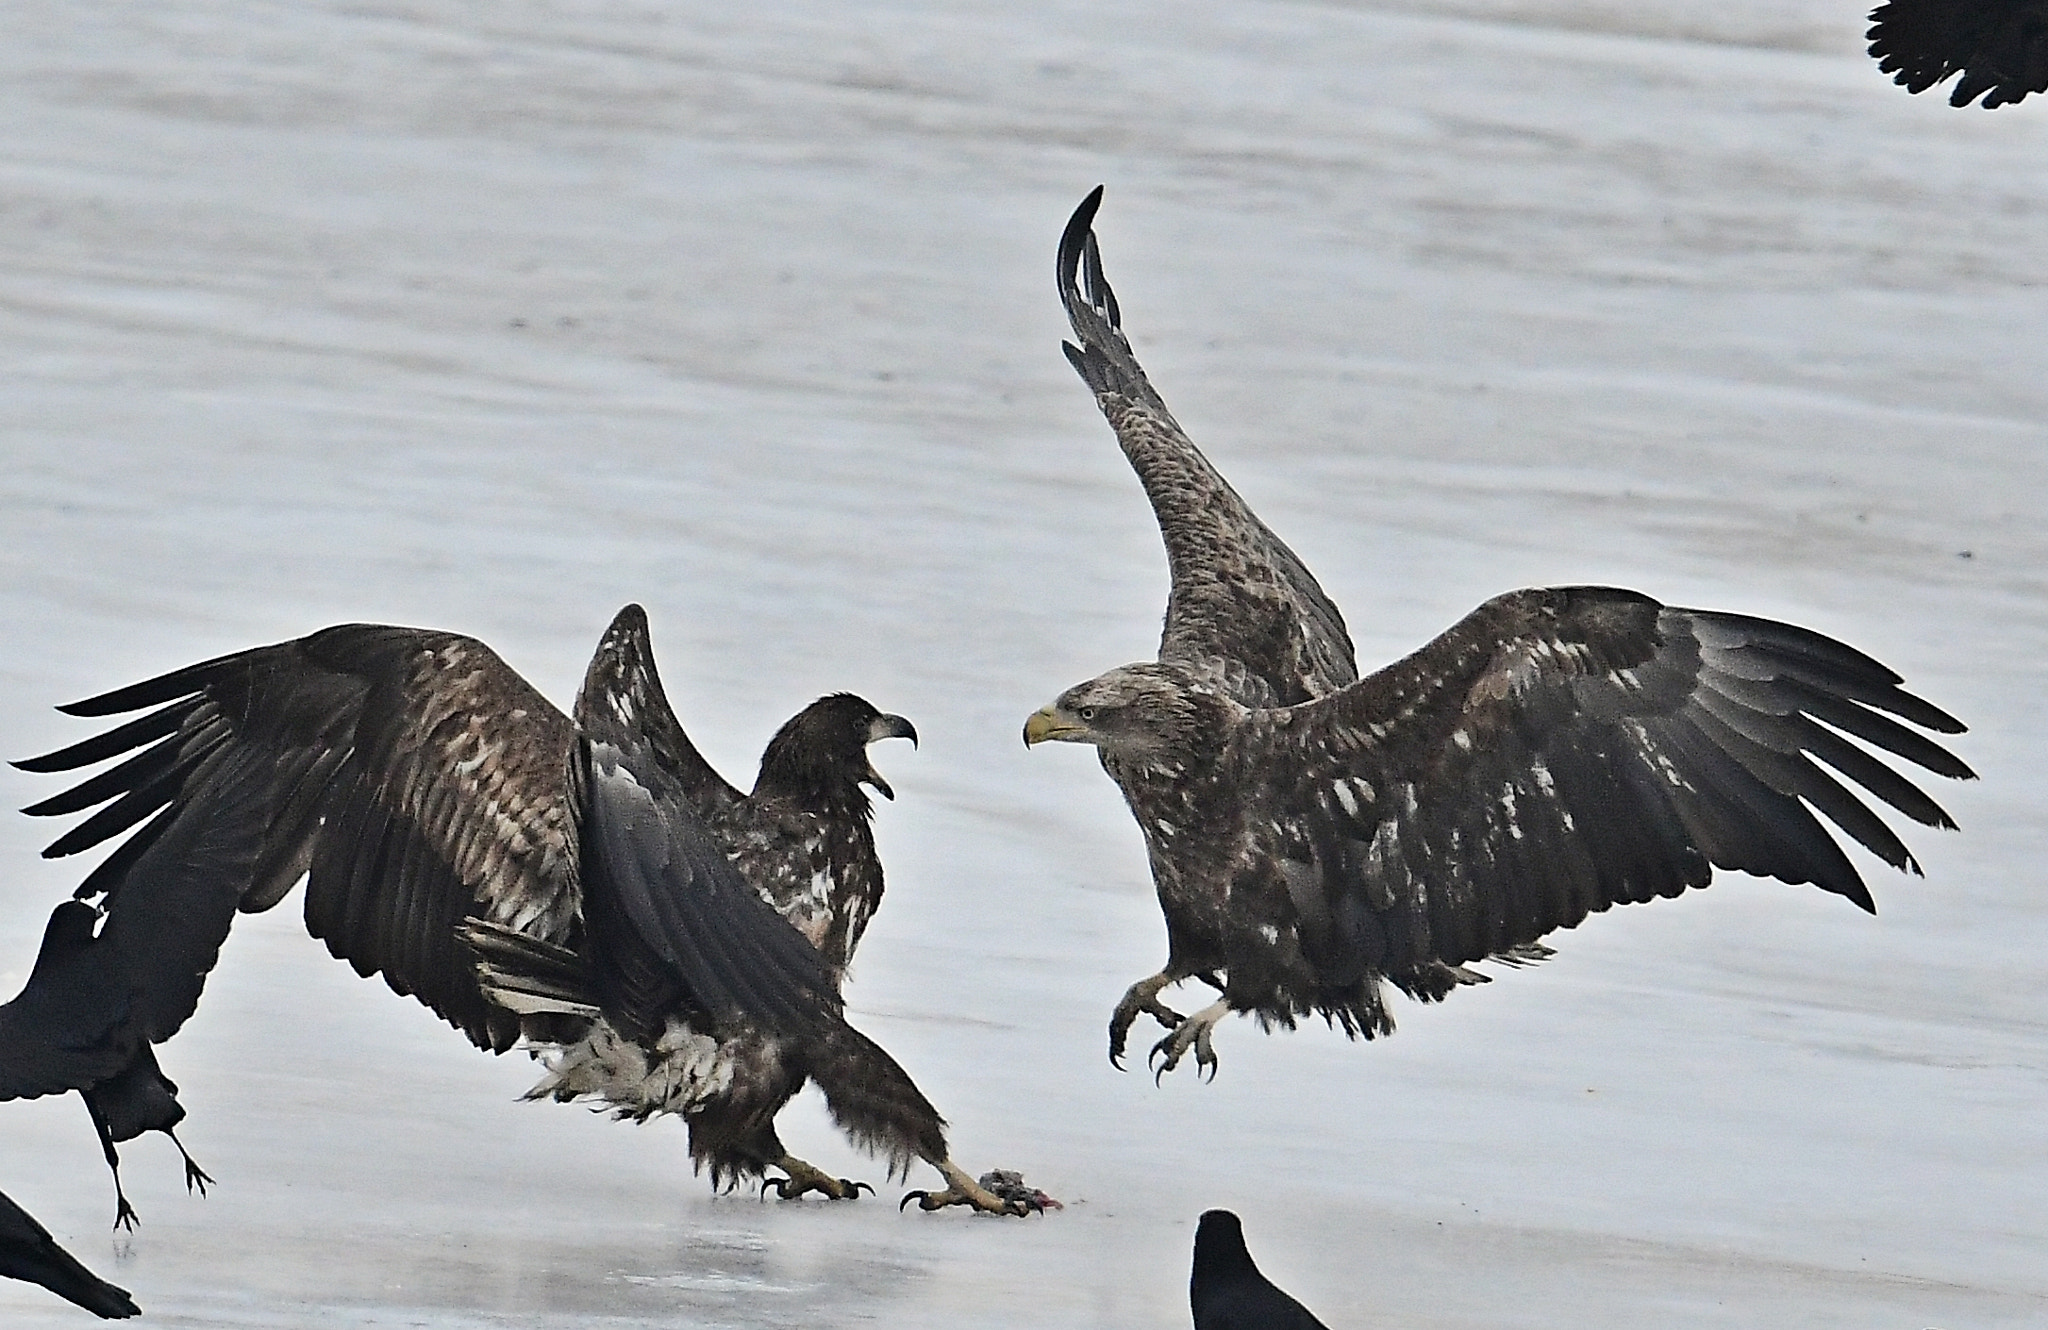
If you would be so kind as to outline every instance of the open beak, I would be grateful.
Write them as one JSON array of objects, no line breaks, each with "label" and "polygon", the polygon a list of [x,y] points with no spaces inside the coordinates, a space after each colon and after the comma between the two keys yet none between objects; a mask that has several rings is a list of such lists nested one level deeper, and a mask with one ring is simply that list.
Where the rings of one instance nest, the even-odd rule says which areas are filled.
[{"label": "open beak", "polygon": [[1076,739],[1086,733],[1086,727],[1071,722],[1061,717],[1053,706],[1048,706],[1033,713],[1024,724],[1023,738],[1027,747],[1049,740]]},{"label": "open beak", "polygon": [[[907,738],[916,746],[919,739],[912,723],[904,717],[884,713],[870,723],[868,744],[887,738]],[[863,781],[886,799],[893,801],[895,796],[892,788],[870,762]]]}]

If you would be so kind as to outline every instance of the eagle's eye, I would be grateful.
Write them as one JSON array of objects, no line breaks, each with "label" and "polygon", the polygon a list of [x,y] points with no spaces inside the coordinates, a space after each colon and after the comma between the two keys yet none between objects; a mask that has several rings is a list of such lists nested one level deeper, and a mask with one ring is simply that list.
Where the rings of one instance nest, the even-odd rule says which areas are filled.
[{"label": "eagle's eye", "polygon": [[1084,722],[1091,721],[1095,718],[1096,708],[1092,706],[1084,706],[1079,709],[1078,715]]}]

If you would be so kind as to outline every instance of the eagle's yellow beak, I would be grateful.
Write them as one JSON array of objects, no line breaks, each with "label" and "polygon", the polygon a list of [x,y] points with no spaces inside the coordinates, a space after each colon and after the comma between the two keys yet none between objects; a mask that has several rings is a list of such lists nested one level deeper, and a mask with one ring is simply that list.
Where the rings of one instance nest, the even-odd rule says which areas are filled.
[{"label": "eagle's yellow beak", "polygon": [[1072,738],[1085,733],[1085,727],[1074,724],[1061,718],[1053,707],[1048,706],[1033,713],[1024,724],[1023,736],[1027,748],[1039,742]]}]

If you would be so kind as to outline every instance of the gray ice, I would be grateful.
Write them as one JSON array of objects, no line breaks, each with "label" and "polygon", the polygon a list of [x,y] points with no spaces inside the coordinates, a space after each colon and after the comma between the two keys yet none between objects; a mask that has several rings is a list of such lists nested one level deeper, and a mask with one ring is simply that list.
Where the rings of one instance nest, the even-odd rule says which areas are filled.
[{"label": "gray ice", "polygon": [[[180,1134],[221,1185],[188,1199],[167,1141],[125,1151],[140,1231],[111,1239],[112,1195],[77,1100],[0,1105],[0,1183],[165,1327],[1185,1326],[1187,1251],[1201,1209],[1238,1210],[1265,1271],[1336,1327],[2018,1327],[2048,1323],[2048,891],[2048,706],[2048,105],[1961,112],[1891,87],[1858,49],[1865,3],[1561,0],[706,4],[637,0],[10,3],[0,10],[0,756],[25,757],[87,733],[52,705],[203,657],[357,618],[471,631],[563,701],[615,608],[646,603],[678,709],[713,760],[743,779],[776,723],[822,691],[849,687],[916,721],[924,747],[879,755],[901,797],[878,818],[891,891],[858,960],[850,1007],[951,1117],[957,1159],[1020,1169],[1069,1207],[1029,1222],[714,1195],[688,1169],[681,1131],[516,1101],[532,1065],[478,1055],[428,1013],[330,960],[285,907],[239,924],[194,1021],[161,1054],[193,1115]],[[1058,346],[1051,252],[1068,209],[1101,181],[1103,246],[1140,354],[1181,421],[1346,609],[1363,662],[1394,659],[1497,590],[1553,582],[1621,582],[1674,602],[1789,617],[1871,650],[1974,729],[1958,746],[1984,781],[1941,791],[1963,834],[1912,834],[1924,881],[1866,865],[1882,912],[1748,878],[1561,934],[1555,961],[1402,1018],[1385,1044],[1225,1024],[1217,1083],[1113,1072],[1104,1055],[1109,1006],[1164,953],[1136,827],[1085,752],[1023,750],[1021,719],[1061,687],[1152,650],[1166,579],[1149,510]],[[23,979],[46,913],[84,868],[35,858],[52,825],[0,815],[0,992]],[[836,1172],[883,1181],[806,1100],[790,1113],[792,1147]],[[83,1319],[34,1288],[0,1283],[0,1323],[43,1330]],[[7,769],[0,802],[18,808],[53,785]]]}]

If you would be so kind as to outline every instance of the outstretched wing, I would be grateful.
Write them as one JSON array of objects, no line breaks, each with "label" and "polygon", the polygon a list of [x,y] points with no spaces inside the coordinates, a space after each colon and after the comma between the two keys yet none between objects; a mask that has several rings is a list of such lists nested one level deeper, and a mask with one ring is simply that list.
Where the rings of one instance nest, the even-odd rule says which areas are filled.
[{"label": "outstretched wing", "polygon": [[1870,13],[1869,54],[1878,59],[1880,71],[1893,74],[1895,82],[1916,94],[1960,73],[1949,104],[1963,108],[1981,97],[1986,110],[2021,100],[2030,93],[2048,92],[2048,4],[2041,0],[1891,0]]},{"label": "outstretched wing", "polygon": [[576,707],[576,721],[584,736],[578,756],[582,822],[583,909],[599,1002],[609,1020],[634,1038],[658,1036],[670,1015],[696,1016],[718,1027],[741,1021],[791,1034],[814,1033],[839,1020],[841,1006],[836,984],[818,951],[752,890],[696,813],[659,747],[662,736],[679,731],[655,671],[644,611],[630,604],[614,619],[589,667]]},{"label": "outstretched wing", "polygon": [[78,896],[106,895],[104,937],[156,974],[146,986],[157,1006],[149,1037],[166,1039],[192,1011],[235,910],[267,910],[305,875],[307,927],[363,976],[381,972],[394,991],[415,996],[483,1046],[503,1050],[518,1036],[517,1018],[484,1000],[455,929],[471,913],[552,941],[568,936],[577,913],[575,830],[565,788],[575,732],[565,718],[483,644],[455,634],[375,625],[344,625],[288,642],[215,659],[63,708],[76,716],[107,716],[154,706],[156,710],[70,748],[16,764],[39,773],[72,770],[129,753],[125,761],[26,811],[44,816],[102,808],[49,846],[47,857],[77,853],[140,826],[87,877]]},{"label": "outstretched wing", "polygon": [[1416,653],[1326,700],[1251,717],[1238,759],[1272,783],[1260,834],[1292,901],[1303,950],[1334,983],[1355,980],[1365,967],[1395,978],[1506,953],[1619,902],[1638,902],[1706,885],[1715,866],[1817,886],[1875,910],[1863,881],[1815,812],[1894,867],[1919,871],[1904,844],[1854,791],[1858,786],[1921,824],[1953,828],[1953,821],[1925,792],[1845,735],[1946,777],[1971,777],[1961,760],[1893,716],[1942,734],[1961,733],[1961,723],[1899,687],[1899,676],[1862,653],[1817,633],[1764,619],[1667,607],[1630,591],[1583,587],[1515,592],[1490,601]]},{"label": "outstretched wing", "polygon": [[1057,262],[1058,289],[1079,345],[1063,344],[1067,357],[1093,392],[1153,505],[1167,551],[1172,581],[1159,657],[1222,673],[1219,682],[1250,706],[1290,705],[1333,692],[1357,679],[1354,651],[1340,613],[1296,555],[1262,523],[1186,436],[1147,379],[1121,329],[1117,302],[1104,277],[1092,225],[1103,192],[1099,186],[1076,209],[1062,237]]}]

